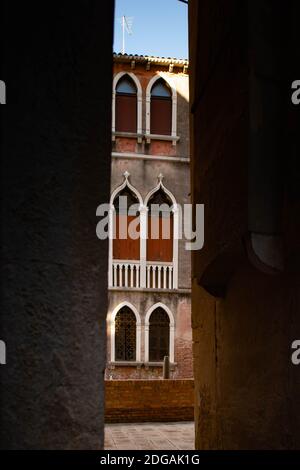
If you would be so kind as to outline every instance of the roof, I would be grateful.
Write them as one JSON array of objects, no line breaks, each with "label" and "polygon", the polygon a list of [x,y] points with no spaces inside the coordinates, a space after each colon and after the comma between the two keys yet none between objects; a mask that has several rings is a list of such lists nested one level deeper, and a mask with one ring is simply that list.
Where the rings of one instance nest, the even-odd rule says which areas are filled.
[{"label": "roof", "polygon": [[161,65],[166,65],[164,66],[172,65],[176,67],[184,67],[184,66],[188,67],[189,63],[187,59],[182,59],[167,57],[160,57],[139,55],[127,54],[117,53],[113,53],[113,58],[115,62],[129,62],[134,61],[137,63],[146,63]]}]

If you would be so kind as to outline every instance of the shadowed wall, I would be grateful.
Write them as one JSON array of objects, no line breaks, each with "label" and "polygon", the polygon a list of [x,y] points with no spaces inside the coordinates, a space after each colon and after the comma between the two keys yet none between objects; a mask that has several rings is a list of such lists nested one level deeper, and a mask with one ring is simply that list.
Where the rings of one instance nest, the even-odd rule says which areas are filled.
[{"label": "shadowed wall", "polygon": [[2,198],[1,230],[2,234],[2,295],[0,336],[7,344],[7,366],[1,366],[1,449],[101,449],[103,440],[103,375],[105,364],[105,322],[107,307],[107,243],[96,239],[96,206],[109,200],[110,164],[111,89],[113,2],[102,3],[90,0],[73,3],[61,2],[21,3],[6,1],[2,7],[2,45],[3,49],[1,79],[5,80],[7,88],[7,105],[1,108]]},{"label": "shadowed wall", "polygon": [[300,369],[291,363],[291,344],[300,334],[299,262],[300,258],[299,235],[300,184],[298,159],[299,151],[299,109],[291,104],[291,82],[299,77],[299,30],[294,19],[300,16],[298,2],[238,1],[191,1],[189,3],[190,13],[191,119],[192,187],[193,203],[205,203],[205,244],[203,250],[193,253],[192,321],[194,346],[196,449],[294,449],[300,447]]}]

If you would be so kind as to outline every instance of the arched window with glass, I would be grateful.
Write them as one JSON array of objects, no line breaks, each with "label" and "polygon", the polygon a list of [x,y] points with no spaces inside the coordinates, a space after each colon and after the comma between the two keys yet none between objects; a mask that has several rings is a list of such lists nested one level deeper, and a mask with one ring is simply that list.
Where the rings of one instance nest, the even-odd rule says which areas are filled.
[{"label": "arched window with glass", "polygon": [[147,249],[147,261],[172,262],[173,258],[173,223],[172,202],[170,198],[163,189],[161,186],[150,198],[148,202],[148,226]]},{"label": "arched window with glass", "polygon": [[118,132],[124,132],[137,133],[137,89],[136,85],[129,75],[126,74],[120,78],[118,82],[116,87],[115,118],[115,130]]},{"label": "arched window with glass", "polygon": [[152,87],[151,92],[151,105],[150,110],[151,114],[150,125],[150,130],[151,134],[164,135],[171,135],[172,129],[172,93],[170,88],[168,84],[161,78],[156,81]]},{"label": "arched window with glass", "polygon": [[127,306],[123,306],[118,312],[115,318],[115,361],[136,361],[136,346],[137,342],[136,329],[136,318],[134,312]]},{"label": "arched window with glass", "polygon": [[[113,259],[122,260],[140,260],[140,239],[138,235],[139,231],[139,215],[138,210],[134,216],[130,210],[133,207],[138,208],[139,204],[138,198],[128,186],[125,186],[116,196],[113,203],[115,211],[115,237],[113,241]],[[136,239],[129,235],[129,227],[131,223],[136,223],[137,233]]]},{"label": "arched window with glass", "polygon": [[151,314],[149,321],[149,362],[162,362],[165,356],[169,356],[170,344],[170,320],[168,315],[164,309],[158,306]]}]

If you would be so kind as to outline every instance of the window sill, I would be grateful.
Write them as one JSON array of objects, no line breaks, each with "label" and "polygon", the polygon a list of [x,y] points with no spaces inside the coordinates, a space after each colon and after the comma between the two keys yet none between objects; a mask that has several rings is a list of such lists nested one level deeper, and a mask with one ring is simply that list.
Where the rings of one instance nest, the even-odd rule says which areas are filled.
[{"label": "window sill", "polygon": [[[107,369],[111,370],[116,368],[114,367],[133,367],[140,368],[143,366],[147,369],[157,367],[163,368],[163,361],[161,362],[150,362],[152,361],[147,362],[127,361],[112,361],[114,362],[109,362],[107,365]],[[170,363],[170,370],[172,371],[176,369],[177,363]]]},{"label": "window sill", "polygon": [[141,368],[143,364],[143,362],[131,361],[112,361],[114,362],[109,362],[107,366],[108,369],[113,369],[116,367],[132,367]]},{"label": "window sill", "polygon": [[115,141],[116,137],[134,138],[137,139],[138,143],[142,143],[143,137],[143,135],[141,134],[129,132],[124,132],[112,131],[112,141]]},{"label": "window sill", "polygon": [[152,139],[153,140],[170,141],[176,147],[176,143],[180,140],[179,136],[164,135],[154,134],[141,134],[129,132],[113,131],[112,132],[112,141],[116,141],[116,137],[120,137],[131,138],[137,139],[138,143],[142,143],[143,138],[145,138],[147,144],[150,144]]},{"label": "window sill", "polygon": [[180,137],[178,136],[165,135],[151,134],[147,134],[145,135],[146,143],[149,144],[151,143],[151,140],[155,140],[170,141],[172,142],[173,146],[176,146],[176,144],[180,139]]}]

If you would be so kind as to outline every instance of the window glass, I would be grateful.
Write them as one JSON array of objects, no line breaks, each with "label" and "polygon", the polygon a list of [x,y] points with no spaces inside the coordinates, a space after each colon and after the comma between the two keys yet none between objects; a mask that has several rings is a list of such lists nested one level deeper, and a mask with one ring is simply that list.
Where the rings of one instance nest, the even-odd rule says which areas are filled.
[{"label": "window glass", "polygon": [[169,319],[168,315],[163,308],[159,307],[153,311],[150,317],[149,326],[149,360],[154,362],[159,361],[159,362],[163,361],[165,356],[169,356]]},{"label": "window glass", "polygon": [[115,320],[115,361],[136,361],[136,318],[133,312],[129,307],[125,306],[117,313]]},{"label": "window glass", "polygon": [[136,87],[132,79],[126,76],[119,80],[116,89],[117,93],[136,94]]},{"label": "window glass", "polygon": [[152,93],[152,96],[162,97],[169,98],[171,97],[171,94],[169,86],[162,80],[157,80],[159,81],[156,81],[152,88],[151,95]]}]

